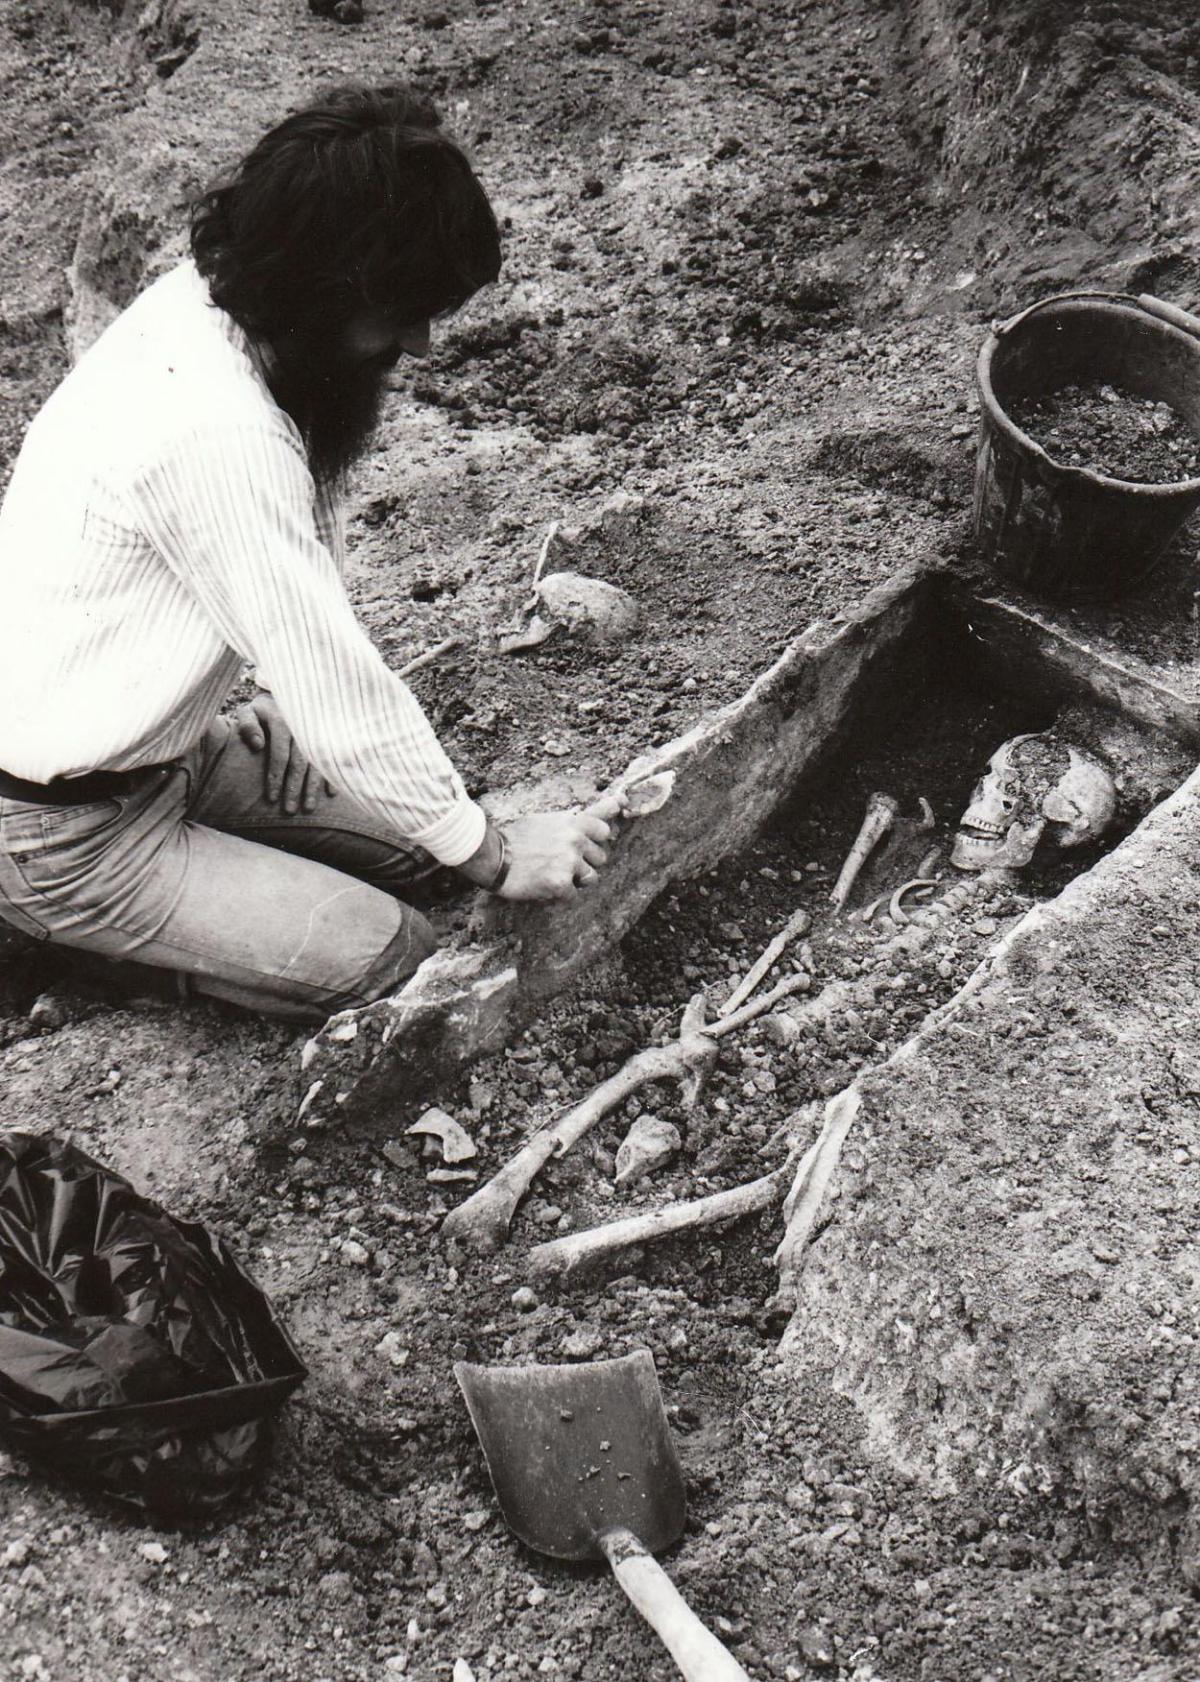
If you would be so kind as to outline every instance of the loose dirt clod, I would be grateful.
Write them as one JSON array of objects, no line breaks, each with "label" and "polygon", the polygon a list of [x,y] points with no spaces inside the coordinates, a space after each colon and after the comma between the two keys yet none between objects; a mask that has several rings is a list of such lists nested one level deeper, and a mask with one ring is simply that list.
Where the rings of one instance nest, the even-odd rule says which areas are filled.
[{"label": "loose dirt clod", "polygon": [[1180,414],[1167,403],[1146,399],[1107,384],[1068,385],[1046,395],[1012,404],[1012,419],[1056,461],[1129,482],[1168,483],[1200,476],[1200,443]]}]

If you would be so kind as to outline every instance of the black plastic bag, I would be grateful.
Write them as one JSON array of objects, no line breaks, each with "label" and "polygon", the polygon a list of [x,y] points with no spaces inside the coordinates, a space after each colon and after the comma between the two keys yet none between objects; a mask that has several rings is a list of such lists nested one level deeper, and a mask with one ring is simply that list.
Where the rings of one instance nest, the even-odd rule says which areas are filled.
[{"label": "black plastic bag", "polygon": [[221,1243],[200,1224],[176,1219],[71,1144],[49,1137],[0,1133],[0,1435],[32,1458],[167,1518],[211,1513],[244,1486],[260,1466],[268,1442],[268,1419],[307,1374],[268,1301]]}]

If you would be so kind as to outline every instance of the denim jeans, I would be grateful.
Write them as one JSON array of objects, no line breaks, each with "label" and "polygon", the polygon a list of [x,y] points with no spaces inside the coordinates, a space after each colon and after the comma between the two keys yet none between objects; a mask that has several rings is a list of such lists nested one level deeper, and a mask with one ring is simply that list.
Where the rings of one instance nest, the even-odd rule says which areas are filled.
[{"label": "denim jeans", "polygon": [[230,723],[220,719],[184,759],[131,778],[129,789],[114,797],[66,807],[0,798],[0,920],[38,938],[116,959],[170,969],[187,978],[190,988],[274,1016],[315,1024],[339,1009],[368,1002],[398,987],[435,948],[429,921],[401,897],[433,864],[425,850],[393,834],[344,794],[320,796],[314,812],[288,815],[264,798],[265,757],[248,749]]}]

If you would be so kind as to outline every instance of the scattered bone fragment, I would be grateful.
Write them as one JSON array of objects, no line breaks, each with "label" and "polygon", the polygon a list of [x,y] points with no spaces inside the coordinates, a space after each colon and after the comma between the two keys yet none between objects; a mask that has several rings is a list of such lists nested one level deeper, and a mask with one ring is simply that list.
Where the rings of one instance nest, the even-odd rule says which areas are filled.
[{"label": "scattered bone fragment", "polygon": [[436,1167],[429,1170],[425,1177],[429,1183],[438,1184],[473,1183],[479,1178],[476,1170],[467,1168],[456,1168]]},{"label": "scattered bone fragment", "polygon": [[921,817],[918,828],[923,831],[933,830],[936,826],[936,818],[932,807],[927,798],[920,796],[917,801],[921,811]]},{"label": "scattered bone fragment", "polygon": [[580,1267],[632,1247],[687,1230],[692,1230],[755,1213],[775,1205],[783,1196],[792,1173],[787,1165],[759,1179],[691,1202],[671,1204],[662,1209],[630,1217],[533,1247],[528,1258],[533,1274],[539,1278],[568,1276]]},{"label": "scattered bone fragment", "polygon": [[445,655],[466,645],[466,638],[462,636],[449,636],[428,650],[410,660],[399,668],[397,675],[406,678],[434,662]]},{"label": "scattered bone fragment", "polygon": [[615,1184],[619,1187],[634,1183],[673,1159],[682,1147],[682,1138],[678,1128],[671,1122],[648,1113],[640,1116],[635,1120],[617,1152]]},{"label": "scattered bone fragment", "polygon": [[417,1121],[407,1130],[410,1135],[416,1135],[435,1141],[440,1148],[441,1159],[448,1167],[471,1160],[478,1154],[476,1145],[464,1128],[443,1109],[435,1106],[425,1111]]},{"label": "scattered bone fragment", "polygon": [[614,644],[628,640],[635,631],[639,616],[638,603],[628,592],[605,581],[570,572],[558,572],[541,579],[535,590],[539,614],[553,625],[560,625],[568,632],[600,645]]},{"label": "scattered bone fragment", "polygon": [[498,643],[498,652],[503,653],[514,653],[541,645],[550,637],[555,627],[547,620],[537,614],[533,614],[521,630],[501,636]]},{"label": "scattered bone fragment", "polygon": [[460,1657],[455,1659],[451,1682],[475,1682],[475,1674],[468,1662]]},{"label": "scattered bone fragment", "polygon": [[898,802],[886,793],[875,792],[869,798],[865,816],[855,841],[848,853],[830,897],[831,902],[839,911],[844,907],[870,854],[893,826],[898,813]]},{"label": "scattered bone fragment", "polygon": [[542,577],[551,547],[559,530],[559,524],[558,520],[552,520],[548,527],[539,550],[532,581],[532,585],[536,588]]},{"label": "scattered bone fragment", "polygon": [[308,1118],[325,1084],[323,1079],[318,1079],[310,1084],[305,1093],[298,1110],[296,1120],[298,1125],[315,1125]]},{"label": "scattered bone fragment", "polygon": [[791,941],[806,933],[812,920],[806,911],[801,910],[793,914],[784,926],[773,938],[740,983],[736,987],[718,1011],[718,1017],[724,1017],[733,1013],[754,991]]},{"label": "scattered bone fragment", "polygon": [[774,1043],[784,1048],[790,1047],[800,1036],[801,1030],[793,1018],[783,1010],[766,1017],[762,1028],[766,1037]]}]

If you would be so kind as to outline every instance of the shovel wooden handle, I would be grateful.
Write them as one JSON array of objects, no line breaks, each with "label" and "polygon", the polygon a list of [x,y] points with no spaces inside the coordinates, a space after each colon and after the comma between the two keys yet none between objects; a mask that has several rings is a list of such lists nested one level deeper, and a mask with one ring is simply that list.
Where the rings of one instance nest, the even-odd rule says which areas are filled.
[{"label": "shovel wooden handle", "polygon": [[615,1527],[597,1537],[617,1581],[637,1611],[653,1629],[672,1656],[687,1682],[752,1682],[741,1665],[695,1615],[662,1568],[630,1530]]}]

